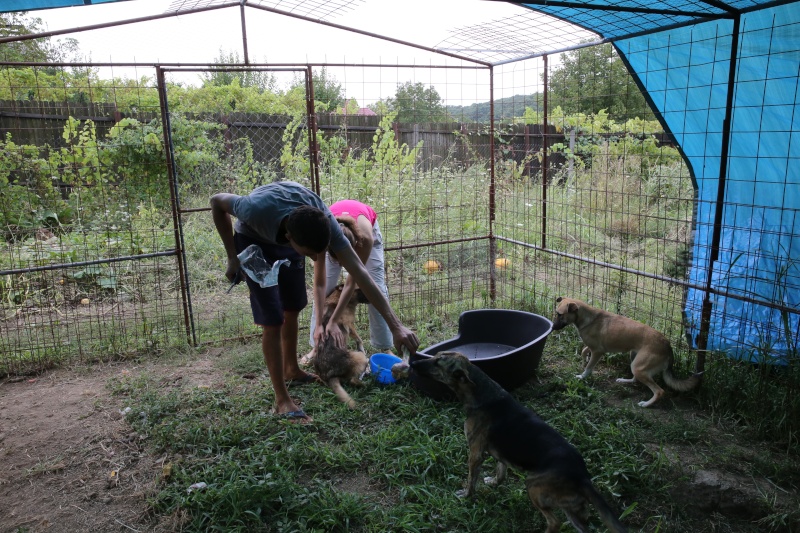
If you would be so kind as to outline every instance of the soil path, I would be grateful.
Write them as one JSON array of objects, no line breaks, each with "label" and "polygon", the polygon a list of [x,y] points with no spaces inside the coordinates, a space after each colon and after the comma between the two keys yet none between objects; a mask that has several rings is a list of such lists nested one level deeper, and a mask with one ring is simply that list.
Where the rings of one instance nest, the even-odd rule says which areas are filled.
[{"label": "soil path", "polygon": [[5,380],[0,383],[0,532],[60,532],[173,531],[174,527],[148,515],[147,497],[155,494],[162,467],[160,458],[149,456],[142,440],[125,421],[121,412],[122,401],[112,395],[107,386],[111,378],[138,374],[146,368],[148,372],[160,372],[168,382],[207,386],[215,380],[213,353],[207,353],[185,364],[124,363],[93,366],[89,368],[57,370],[32,378]]}]

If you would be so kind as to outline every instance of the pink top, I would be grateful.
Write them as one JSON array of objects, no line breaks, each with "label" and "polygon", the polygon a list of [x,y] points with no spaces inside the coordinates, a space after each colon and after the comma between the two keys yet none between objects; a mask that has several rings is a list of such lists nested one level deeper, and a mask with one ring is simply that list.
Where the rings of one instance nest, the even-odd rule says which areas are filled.
[{"label": "pink top", "polygon": [[347,215],[357,219],[359,215],[363,215],[369,220],[370,224],[374,226],[377,216],[376,212],[369,206],[355,200],[340,200],[330,206],[330,210],[334,216]]}]

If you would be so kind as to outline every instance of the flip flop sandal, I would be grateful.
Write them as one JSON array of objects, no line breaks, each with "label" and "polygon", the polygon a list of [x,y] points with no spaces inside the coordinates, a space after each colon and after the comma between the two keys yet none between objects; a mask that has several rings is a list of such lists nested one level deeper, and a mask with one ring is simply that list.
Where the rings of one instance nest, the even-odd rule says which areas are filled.
[{"label": "flip flop sandal", "polygon": [[274,416],[280,420],[286,420],[290,422],[295,423],[307,424],[313,422],[313,419],[306,414],[302,409],[296,410],[285,413],[275,414]]}]

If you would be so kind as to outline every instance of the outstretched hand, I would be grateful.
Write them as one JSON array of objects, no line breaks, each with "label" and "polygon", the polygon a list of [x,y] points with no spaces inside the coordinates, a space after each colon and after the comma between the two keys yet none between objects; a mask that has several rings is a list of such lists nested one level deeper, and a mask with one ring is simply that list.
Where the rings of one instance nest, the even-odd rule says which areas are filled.
[{"label": "outstretched hand", "polygon": [[331,337],[335,346],[343,348],[346,348],[346,338],[344,333],[337,323],[329,323],[325,329],[325,337]]},{"label": "outstretched hand", "polygon": [[399,329],[393,332],[393,339],[395,348],[398,353],[402,353],[402,348],[404,347],[412,354],[416,352],[419,345],[419,340],[414,332],[402,325],[400,325]]}]

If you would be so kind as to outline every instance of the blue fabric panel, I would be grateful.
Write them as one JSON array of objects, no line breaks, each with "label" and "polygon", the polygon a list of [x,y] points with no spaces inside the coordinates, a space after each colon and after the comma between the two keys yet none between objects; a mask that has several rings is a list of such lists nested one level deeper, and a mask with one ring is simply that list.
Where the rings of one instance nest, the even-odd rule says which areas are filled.
[{"label": "blue fabric panel", "polygon": [[[634,13],[622,11],[608,11],[601,9],[575,8],[533,4],[523,4],[530,8],[570,22],[593,31],[607,38],[618,38],[634,33],[656,30],[660,27],[690,22],[694,17],[677,14]],[[643,7],[675,11],[680,10],[718,16],[723,11],[706,3],[689,1],[671,0],[672,1],[651,2]],[[640,1],[609,1],[599,0],[591,3],[598,6],[613,6],[629,8],[641,8],[644,4]]]},{"label": "blue fabric panel", "polygon": [[[799,343],[800,317],[758,304],[758,300],[795,308],[800,307],[800,237],[800,164],[799,102],[800,38],[800,10],[797,3],[745,14],[742,18],[734,97],[719,258],[712,267],[712,287],[724,294],[711,296],[712,311],[708,349],[727,351],[731,357],[751,359],[767,356],[778,362]],[[717,21],[621,41],[617,44],[667,125],[680,144],[697,182],[697,209],[690,281],[702,287],[706,282],[717,197],[731,40],[732,22]],[[700,324],[704,290],[688,289],[685,310],[690,336],[695,343]],[[725,293],[750,298],[756,303],[728,297]],[[736,2],[743,7],[753,2]]]},{"label": "blue fabric panel", "polygon": [[0,4],[0,12],[30,11],[43,9],[68,7],[73,6],[81,6],[85,5],[107,3],[127,0],[3,0]]}]

